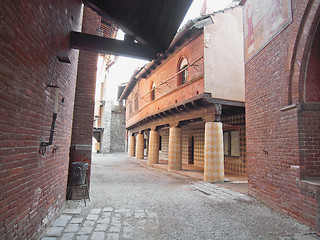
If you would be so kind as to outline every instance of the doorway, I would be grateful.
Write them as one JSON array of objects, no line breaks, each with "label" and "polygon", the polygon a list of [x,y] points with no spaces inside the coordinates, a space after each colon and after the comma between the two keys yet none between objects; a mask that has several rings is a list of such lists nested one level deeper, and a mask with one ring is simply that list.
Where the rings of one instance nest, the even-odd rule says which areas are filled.
[{"label": "doorway", "polygon": [[188,142],[188,164],[194,164],[194,137],[192,136],[190,136]]}]

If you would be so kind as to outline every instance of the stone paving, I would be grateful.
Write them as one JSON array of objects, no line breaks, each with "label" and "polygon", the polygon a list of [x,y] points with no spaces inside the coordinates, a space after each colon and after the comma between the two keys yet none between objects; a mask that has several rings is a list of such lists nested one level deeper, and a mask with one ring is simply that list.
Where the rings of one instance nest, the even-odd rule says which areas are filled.
[{"label": "stone paving", "polygon": [[244,194],[224,188],[210,183],[204,182],[197,182],[192,184],[191,183],[192,188],[193,188],[205,194],[210,199],[214,201],[212,202],[222,202],[226,203],[235,202],[238,200],[242,200],[249,201],[253,199]]},{"label": "stone paving", "polygon": [[220,185],[208,183],[172,173],[152,168],[140,163],[133,158],[128,158],[122,154],[114,155],[106,155],[94,156],[92,166],[92,172],[90,194],[90,200],[85,207],[83,200],[73,201],[67,201],[61,213],[51,225],[44,231],[41,240],[81,240],[85,239],[92,240],[124,240],[128,239],[137,240],[156,240],[160,239],[167,240],[197,240],[233,240],[268,240],[272,239],[283,240],[319,240],[320,238],[307,227],[292,219],[282,215],[265,206],[247,195],[224,188]]},{"label": "stone paving", "polygon": [[61,215],[56,220],[47,230],[45,236],[41,240],[52,240],[63,239],[68,240],[72,239],[81,240],[87,240],[85,239],[95,240],[108,239],[106,240],[125,239],[135,239],[135,232],[145,229],[149,231],[155,230],[158,226],[158,214],[155,212],[151,212],[143,210],[115,209],[111,207],[106,207],[104,208],[99,208],[93,209],[84,218],[81,214],[81,209],[65,209]]},{"label": "stone paving", "polygon": [[[151,212],[147,210],[114,209],[113,207],[105,207],[103,208],[94,208],[85,216],[81,215],[83,208],[74,208],[76,209],[65,208],[62,213],[51,226],[47,230],[45,236],[41,240],[65,240],[69,239],[82,240],[99,240],[104,239],[108,240],[129,239],[138,239],[135,233],[143,230],[146,231],[156,231],[159,227],[158,212]],[[238,200],[251,201],[252,199],[244,194],[233,191],[205,182],[195,182],[187,186],[202,193],[214,202],[225,202],[223,203],[233,202]]]}]

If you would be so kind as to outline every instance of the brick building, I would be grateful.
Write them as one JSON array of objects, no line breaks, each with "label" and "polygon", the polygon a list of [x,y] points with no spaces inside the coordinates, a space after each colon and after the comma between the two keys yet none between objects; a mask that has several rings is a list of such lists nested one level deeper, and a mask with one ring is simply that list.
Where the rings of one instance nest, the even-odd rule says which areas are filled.
[{"label": "brick building", "polygon": [[204,167],[204,179],[211,182],[218,181],[223,181],[225,172],[246,175],[245,137],[244,94],[244,68],[242,38],[242,9],[237,5],[216,13],[202,16],[187,23],[176,36],[168,50],[145,66],[135,72],[118,101],[126,100],[126,125],[128,133],[128,154],[142,160],[147,153],[148,159],[148,164],[158,163],[160,159],[168,160],[168,170],[181,169],[182,163],[191,164]]},{"label": "brick building", "polygon": [[319,27],[320,13],[320,1],[307,1],[294,0],[278,1],[274,0],[264,1],[256,1],[248,0],[242,1],[243,7],[245,36],[245,44],[246,102],[247,151],[249,190],[250,194],[276,209],[289,215],[315,228],[319,233],[320,221],[319,181],[320,177],[320,108],[319,53],[320,31]]},{"label": "brick building", "polygon": [[[167,49],[191,2],[190,0],[171,1],[163,0],[154,2],[149,1],[107,0],[103,1],[82,0],[90,8],[84,7],[81,0],[34,0],[30,1],[20,0],[5,0],[0,2],[0,113],[0,239],[37,239],[41,233],[42,229],[52,222],[65,201],[66,195],[69,163],[76,161],[91,162],[91,148],[92,138],[95,84],[98,53],[136,56],[142,58],[152,58],[158,53]],[[101,37],[101,17],[114,21],[128,34],[126,42]],[[157,26],[164,26],[159,31]],[[150,19],[149,14],[156,17]]]}]

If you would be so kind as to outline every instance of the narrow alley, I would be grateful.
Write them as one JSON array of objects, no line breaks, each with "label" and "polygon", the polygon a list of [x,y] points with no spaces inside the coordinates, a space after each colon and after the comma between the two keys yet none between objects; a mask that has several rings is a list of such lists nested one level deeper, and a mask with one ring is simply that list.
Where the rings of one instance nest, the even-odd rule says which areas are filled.
[{"label": "narrow alley", "polygon": [[42,240],[65,239],[189,239],[269,239],[280,239],[284,240],[293,239],[319,239],[307,227],[274,211],[245,194],[229,190],[220,186],[196,180],[192,178],[164,171],[140,164],[136,159],[129,157],[122,153],[103,155],[93,155],[90,195],[91,201],[87,202],[86,208],[83,200],[77,200],[67,201],[61,213],[41,238]]}]

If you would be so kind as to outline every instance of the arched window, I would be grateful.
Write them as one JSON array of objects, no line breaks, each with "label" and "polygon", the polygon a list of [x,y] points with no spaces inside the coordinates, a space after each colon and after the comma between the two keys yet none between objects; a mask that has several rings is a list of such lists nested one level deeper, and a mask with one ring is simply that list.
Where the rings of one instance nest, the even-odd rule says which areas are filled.
[{"label": "arched window", "polygon": [[151,94],[151,101],[155,100],[155,82],[152,83],[151,92],[150,91]]},{"label": "arched window", "polygon": [[187,58],[183,57],[180,61],[178,69],[179,73],[180,71],[179,78],[179,85],[180,85],[184,84],[187,80],[188,74],[188,72],[187,68],[188,64]]}]

